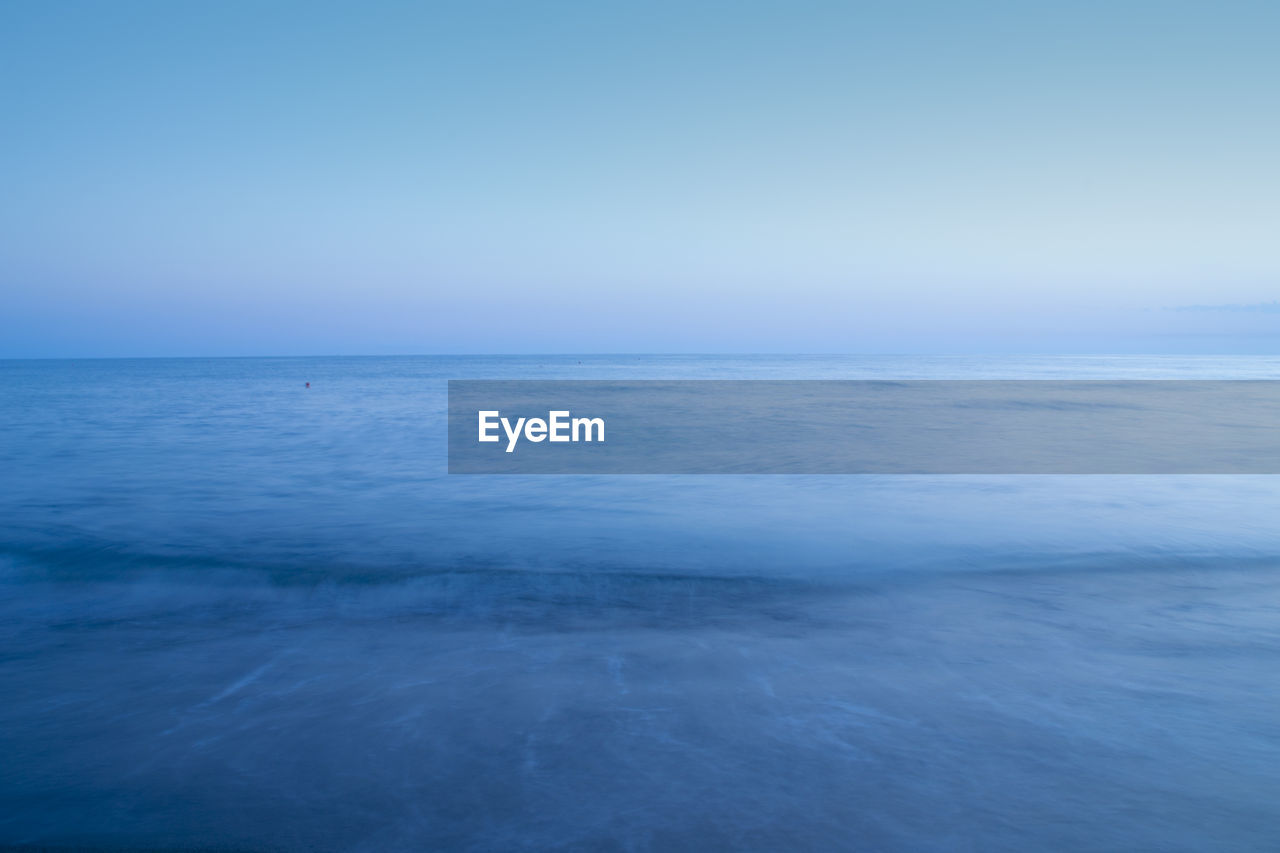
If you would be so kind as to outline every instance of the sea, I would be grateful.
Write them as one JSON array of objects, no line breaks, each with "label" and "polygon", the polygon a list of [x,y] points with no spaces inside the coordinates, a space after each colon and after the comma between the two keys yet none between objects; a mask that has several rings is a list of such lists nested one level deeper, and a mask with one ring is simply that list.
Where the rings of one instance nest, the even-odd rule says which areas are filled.
[{"label": "sea", "polygon": [[124,851],[1259,851],[1280,849],[1280,477],[1265,476],[448,475],[446,452],[447,379],[1280,379],[1280,357],[565,356],[0,360],[0,849]]}]

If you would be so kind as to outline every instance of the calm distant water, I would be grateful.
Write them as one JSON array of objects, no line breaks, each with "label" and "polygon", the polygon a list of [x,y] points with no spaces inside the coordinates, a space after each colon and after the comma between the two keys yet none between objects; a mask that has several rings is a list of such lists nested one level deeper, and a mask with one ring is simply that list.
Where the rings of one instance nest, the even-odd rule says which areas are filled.
[{"label": "calm distant water", "polygon": [[247,850],[1277,850],[1280,836],[1280,477],[451,477],[445,474],[445,380],[452,378],[1280,378],[1280,358],[572,357],[0,361],[0,846]]}]

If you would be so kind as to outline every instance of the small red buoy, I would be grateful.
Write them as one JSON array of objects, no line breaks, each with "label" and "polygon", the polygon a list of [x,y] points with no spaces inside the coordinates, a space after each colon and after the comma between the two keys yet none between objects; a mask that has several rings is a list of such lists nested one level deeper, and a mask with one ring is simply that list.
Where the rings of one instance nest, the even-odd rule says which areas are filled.
[{"label": "small red buoy", "polygon": [[306,388],[310,388],[310,383],[306,381],[305,386]]}]

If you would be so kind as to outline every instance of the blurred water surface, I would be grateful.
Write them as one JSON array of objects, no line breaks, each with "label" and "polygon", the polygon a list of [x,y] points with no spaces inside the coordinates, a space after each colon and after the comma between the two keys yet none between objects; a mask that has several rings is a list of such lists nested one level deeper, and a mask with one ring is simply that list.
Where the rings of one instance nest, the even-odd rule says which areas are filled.
[{"label": "blurred water surface", "polygon": [[1274,850],[1280,831],[1280,527],[1280,483],[1273,477],[446,476],[445,380],[462,378],[723,379],[1280,378],[1280,358],[1033,358],[541,356],[0,362],[0,844],[103,848],[270,850],[781,850]]}]

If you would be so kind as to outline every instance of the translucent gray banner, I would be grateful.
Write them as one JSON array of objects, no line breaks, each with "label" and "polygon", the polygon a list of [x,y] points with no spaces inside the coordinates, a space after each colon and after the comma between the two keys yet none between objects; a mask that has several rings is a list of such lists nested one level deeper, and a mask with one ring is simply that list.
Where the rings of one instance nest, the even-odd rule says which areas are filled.
[{"label": "translucent gray banner", "polygon": [[814,380],[569,381],[457,380],[449,381],[448,472],[466,474],[1280,474],[1280,381],[1057,381],[862,381]]}]

